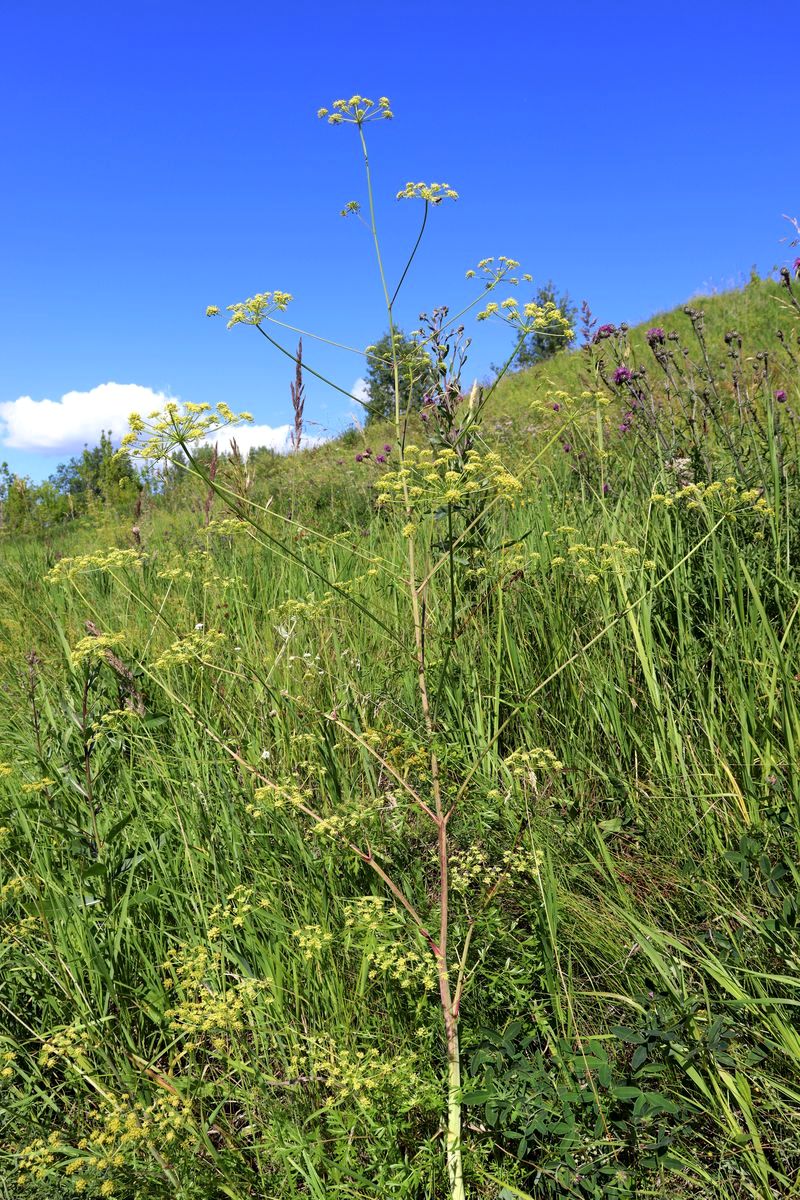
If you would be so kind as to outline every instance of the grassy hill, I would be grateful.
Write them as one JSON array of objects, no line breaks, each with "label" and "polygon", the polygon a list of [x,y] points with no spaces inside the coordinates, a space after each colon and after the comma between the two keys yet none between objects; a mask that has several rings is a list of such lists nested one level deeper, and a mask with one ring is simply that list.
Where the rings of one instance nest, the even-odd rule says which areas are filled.
[{"label": "grassy hill", "polygon": [[[729,348],[724,339],[727,333],[737,330],[742,342],[742,357],[750,370],[757,354],[765,351],[769,357],[770,377],[777,389],[793,366],[775,336],[779,329],[792,330],[793,316],[784,287],[772,280],[755,278],[744,287],[713,295],[693,298],[689,304],[657,314],[626,332],[627,363],[649,368],[657,391],[660,387],[659,373],[645,334],[656,326],[676,335],[694,358],[702,357],[686,307],[703,313],[704,336],[717,378],[726,380]],[[270,461],[270,490],[280,494],[283,485],[300,492],[314,507],[316,520],[331,507],[336,511],[343,490],[364,500],[364,479],[371,480],[380,472],[373,461],[357,464],[354,457],[368,448],[376,455],[396,437],[392,422],[375,422],[362,431],[354,430],[296,458],[277,458]],[[589,358],[584,350],[577,349],[560,354],[532,368],[507,374],[499,383],[488,404],[483,433],[486,439],[528,443],[532,433],[542,433],[541,417],[556,391],[575,395],[598,386],[596,358]],[[419,422],[411,419],[408,436],[417,441],[424,434]]]},{"label": "grassy hill", "polygon": [[[646,338],[646,331],[657,326],[678,334],[682,343],[696,350],[696,340],[685,308],[690,307],[704,313],[705,336],[716,361],[724,358],[728,348],[724,341],[725,333],[737,329],[750,353],[776,349],[776,330],[787,323],[786,292],[779,284],[769,280],[756,278],[744,287],[708,296],[693,297],[686,305],[654,314],[645,321],[630,328],[629,341],[632,361],[638,364],[654,365]],[[524,414],[525,406],[555,390],[573,391],[592,384],[592,373],[587,368],[585,357],[577,350],[560,355],[527,371],[512,375],[498,390],[497,401],[498,416],[517,418]]]},{"label": "grassy hill", "polygon": [[502,381],[481,415],[442,403],[412,425],[404,450],[389,426],[351,435],[296,456],[173,470],[166,488],[137,506],[95,499],[82,519],[2,540],[0,556],[0,1187],[5,1196],[207,1200],[518,1198],[765,1200],[796,1195],[800,1184],[800,1050],[797,997],[800,818],[798,375],[794,349],[800,326],[774,283],[704,300],[706,351],[689,316],[676,311]]}]

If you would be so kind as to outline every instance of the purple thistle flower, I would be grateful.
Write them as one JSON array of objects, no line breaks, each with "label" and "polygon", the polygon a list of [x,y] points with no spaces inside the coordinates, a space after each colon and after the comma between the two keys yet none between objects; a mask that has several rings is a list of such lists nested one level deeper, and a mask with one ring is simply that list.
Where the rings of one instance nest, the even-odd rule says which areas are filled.
[{"label": "purple thistle flower", "polygon": [[385,455],[381,454],[376,456],[375,461],[378,463],[382,463],[382,464],[386,462],[386,458]]},{"label": "purple thistle flower", "polygon": [[655,344],[663,344],[666,336],[663,327],[654,327],[647,331],[646,336],[648,343],[652,346]]},{"label": "purple thistle flower", "polygon": [[560,411],[560,407],[561,407],[559,403],[554,403],[552,406],[553,411],[556,412]]},{"label": "purple thistle flower", "polygon": [[608,323],[600,326],[594,336],[593,341],[596,342],[612,336],[616,332],[616,328],[614,324]]},{"label": "purple thistle flower", "polygon": [[613,378],[614,383],[618,385],[631,379],[632,377],[632,373],[626,366],[620,366],[615,370]]},{"label": "purple thistle flower", "polygon": [[570,443],[566,442],[565,442],[562,447],[564,452],[567,453],[571,452],[572,447]]},{"label": "purple thistle flower", "polygon": [[383,448],[384,452],[384,453],[388,454],[390,453],[392,448],[390,444],[385,444]]},{"label": "purple thistle flower", "polygon": [[800,257],[797,257],[793,263],[793,269],[796,277],[800,278]]},{"label": "purple thistle flower", "polygon": [[602,492],[604,496],[608,495],[611,489],[610,484],[607,482],[603,484]]},{"label": "purple thistle flower", "polygon": [[355,460],[357,463],[361,463],[364,459],[364,455],[359,453],[355,455]]},{"label": "purple thistle flower", "polygon": [[787,398],[787,392],[783,389],[777,389],[774,394],[775,400],[779,403],[785,403]]}]

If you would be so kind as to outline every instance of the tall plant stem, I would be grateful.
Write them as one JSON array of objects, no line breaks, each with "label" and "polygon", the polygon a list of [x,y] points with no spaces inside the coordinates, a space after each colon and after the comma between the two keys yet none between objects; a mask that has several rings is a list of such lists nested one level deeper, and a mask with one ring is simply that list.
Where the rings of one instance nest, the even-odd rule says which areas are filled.
[{"label": "tall plant stem", "polygon": [[[465,1200],[461,1146],[462,1116],[460,1094],[460,1050],[458,1030],[458,1015],[451,988],[448,961],[449,909],[449,852],[447,827],[449,815],[445,810],[442,795],[438,757],[432,745],[430,753],[431,781],[434,801],[438,848],[440,925],[438,946],[434,950],[436,962],[447,1055],[447,1097],[448,1113],[446,1137],[447,1163],[451,1200]],[[422,710],[428,734],[432,741],[435,728],[428,693],[424,646],[424,629],[420,595],[416,582],[416,563],[413,536],[409,541],[409,584],[416,649],[418,685]],[[410,504],[407,496],[407,506],[410,513]]]},{"label": "tall plant stem", "polygon": [[[433,747],[434,723],[430,705],[425,664],[423,608],[417,578],[414,539],[413,534],[408,540],[408,585],[414,631],[418,686],[423,717],[431,745],[430,757],[431,777],[438,845],[440,925],[438,945],[432,946],[436,961],[447,1054],[447,1104],[448,1112],[446,1138],[447,1165],[451,1200],[465,1200],[461,1143],[460,1056],[457,1013],[453,1001],[448,968],[449,898],[449,856],[447,826],[448,815],[443,805],[438,758]],[[427,217],[427,205],[420,233],[394,295],[389,295],[377,228],[370,163],[363,127],[358,124],[366,175],[370,225],[389,324],[395,398],[395,432],[399,444],[403,444],[399,368],[395,336],[393,305],[421,239]],[[406,512],[410,520],[413,514],[407,480],[403,485]]]},{"label": "tall plant stem", "polygon": [[390,297],[382,258],[377,227],[371,171],[367,146],[363,127],[360,123],[358,127],[364,161],[368,198],[370,225],[381,284],[383,291],[389,324],[395,398],[395,424],[398,442],[400,438],[400,401],[399,366],[395,341],[395,328],[393,314],[394,297]]},{"label": "tall plant stem", "polygon": [[416,241],[391,299],[390,305],[393,306],[396,299],[400,291],[413,261],[422,239],[426,227],[429,209],[429,203],[425,199],[423,219],[420,230]]}]

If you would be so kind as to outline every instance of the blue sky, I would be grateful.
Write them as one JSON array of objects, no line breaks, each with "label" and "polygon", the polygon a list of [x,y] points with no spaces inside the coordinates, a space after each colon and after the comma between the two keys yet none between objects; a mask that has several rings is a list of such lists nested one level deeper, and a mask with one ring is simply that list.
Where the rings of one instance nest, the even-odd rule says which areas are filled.
[{"label": "blue sky", "polygon": [[[421,310],[472,298],[463,273],[483,256],[505,254],[519,259],[537,282],[551,277],[577,300],[587,297],[600,321],[638,320],[709,288],[723,288],[793,258],[783,214],[800,215],[800,164],[797,153],[796,27],[789,4],[751,1],[593,4],[425,3],[349,6],[306,3],[234,6],[177,0],[112,5],[85,0],[71,6],[44,0],[36,5],[5,3],[0,11],[0,151],[4,180],[0,193],[0,460],[39,479],[95,435],[99,423],[119,426],[129,398],[149,395],[107,388],[110,383],[252,411],[259,425],[280,426],[288,420],[291,365],[252,331],[204,319],[204,309],[278,287],[296,296],[286,320],[359,348],[376,339],[386,326],[367,230],[338,214],[346,201],[365,198],[355,131],[317,121],[316,108],[354,92],[390,96],[396,119],[369,128],[388,273],[398,274],[422,213],[415,203],[396,203],[393,195],[408,179],[447,181],[460,192],[459,202],[435,210],[397,316],[410,329]],[[349,390],[364,372],[360,359],[306,340],[306,360]],[[347,425],[352,405],[309,379],[306,413],[324,430]],[[509,345],[508,331],[480,326],[467,373],[482,378]]]}]

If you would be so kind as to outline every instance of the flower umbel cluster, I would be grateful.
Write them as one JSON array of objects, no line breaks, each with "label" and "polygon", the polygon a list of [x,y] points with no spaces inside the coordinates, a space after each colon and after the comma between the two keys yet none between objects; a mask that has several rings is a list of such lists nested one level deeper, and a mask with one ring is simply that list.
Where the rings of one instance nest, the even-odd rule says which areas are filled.
[{"label": "flower umbel cluster", "polygon": [[[614,543],[606,542],[598,546],[570,540],[570,536],[578,531],[573,526],[562,526],[555,532],[565,537],[567,543],[562,552],[551,553],[550,568],[564,568],[588,584],[596,584],[607,576],[613,578],[633,568],[640,570],[641,555],[639,549],[619,538]],[[642,565],[646,567],[653,564],[647,559]],[[547,753],[542,750],[534,753]]]},{"label": "flower umbel cluster", "polygon": [[408,182],[403,189],[397,192],[397,199],[420,198],[433,205],[438,205],[445,199],[458,200],[458,194],[449,184],[433,182],[429,184],[421,182]]},{"label": "flower umbel cluster", "polygon": [[774,511],[764,497],[762,488],[739,489],[736,478],[731,476],[722,481],[715,481],[709,484],[691,483],[671,493],[654,493],[651,497],[652,503],[663,503],[666,507],[681,506],[689,510],[704,510],[716,513],[723,513],[731,519],[735,519],[736,513],[751,512],[758,516],[765,517],[773,515]]},{"label": "flower umbel cluster", "polygon": [[122,567],[141,567],[144,557],[138,549],[126,549],[112,548],[107,550],[93,553],[61,558],[45,576],[45,582],[56,583],[63,579],[72,580],[84,572],[105,571]]},{"label": "flower umbel cluster", "polygon": [[[214,905],[208,915],[209,926],[207,935],[209,942],[218,941],[223,934],[233,935],[236,930],[244,926],[250,914],[254,911],[253,898],[253,888],[243,885],[238,885],[225,897],[225,902]],[[269,907],[269,901],[263,898],[258,904],[258,908],[263,909]]]},{"label": "flower umbel cluster", "polygon": [[345,930],[356,930],[363,936],[381,931],[386,925],[386,911],[387,901],[382,897],[370,894],[353,899],[347,903],[344,924]]},{"label": "flower umbel cluster", "polygon": [[308,924],[293,931],[293,937],[298,942],[303,958],[310,961],[320,956],[326,947],[333,942],[333,934],[327,930],[323,930],[319,924]]},{"label": "flower umbel cluster", "polygon": [[[24,783],[21,788],[22,794],[38,794],[45,791],[55,784],[55,780],[48,775],[37,780]],[[4,896],[5,888],[10,885],[4,885],[3,889],[0,889],[0,896]],[[12,883],[17,882],[12,879]]]},{"label": "flower umbel cluster", "polygon": [[39,1065],[46,1070],[57,1065],[62,1069],[69,1065],[79,1068],[86,1068],[89,1048],[86,1029],[81,1023],[75,1023],[53,1030],[46,1036],[38,1057]]},{"label": "flower umbel cluster", "polygon": [[160,1094],[150,1103],[134,1099],[126,1094],[105,1096],[100,1106],[89,1114],[90,1130],[76,1141],[66,1134],[53,1133],[46,1139],[36,1139],[18,1152],[18,1187],[25,1188],[29,1181],[37,1185],[57,1173],[72,1179],[75,1193],[108,1198],[117,1194],[117,1183],[122,1182],[126,1194],[131,1171],[150,1168],[154,1153],[158,1157],[168,1154],[172,1161],[181,1149],[194,1159],[197,1143],[201,1140],[189,1103],[172,1091]]},{"label": "flower umbel cluster", "polygon": [[548,335],[562,337],[566,346],[574,336],[574,330],[568,319],[553,301],[546,301],[543,305],[532,301],[520,306],[515,297],[511,296],[500,302],[491,301],[477,315],[477,321],[485,320],[492,316],[497,317],[518,331],[519,335],[526,336],[532,333],[546,331]]},{"label": "flower umbel cluster", "polygon": [[390,978],[404,990],[417,989],[424,991],[432,991],[437,987],[438,979],[435,961],[430,952],[407,946],[403,947],[394,942],[376,946],[371,953],[372,966],[369,972],[369,979],[376,980],[380,974]]},{"label": "flower umbel cluster", "polygon": [[230,305],[226,308],[232,315],[227,324],[228,329],[240,324],[258,326],[264,320],[269,318],[276,311],[284,312],[294,297],[289,293],[281,291],[275,291],[258,294],[244,301]]},{"label": "flower umbel cluster", "polygon": [[347,1097],[367,1105],[375,1094],[387,1095],[402,1109],[410,1108],[417,1102],[421,1081],[416,1069],[416,1057],[408,1052],[386,1057],[370,1044],[363,1050],[352,1049],[327,1036],[309,1038],[308,1069],[324,1086],[327,1093],[325,1104],[330,1107]]},{"label": "flower umbel cluster", "polygon": [[246,806],[246,811],[252,818],[257,819],[263,816],[265,812],[274,812],[283,809],[300,809],[307,806],[312,798],[312,790],[302,788],[295,783],[281,784],[274,782],[269,782],[255,789],[253,802]]},{"label": "flower umbel cluster", "polygon": [[225,402],[219,402],[212,410],[210,405],[185,402],[168,401],[162,410],[154,410],[145,420],[137,412],[129,416],[129,431],[121,440],[120,453],[127,452],[138,458],[154,461],[164,460],[175,448],[184,448],[190,443],[210,437],[229,425],[253,420],[252,414],[245,412],[235,415]]},{"label": "flower umbel cluster", "polygon": [[539,853],[524,848],[516,847],[505,850],[499,857],[490,857],[489,853],[476,845],[454,854],[451,863],[451,877],[453,891],[462,895],[472,892],[498,891],[501,886],[508,885],[521,875],[535,875],[541,862]]},{"label": "flower umbel cluster", "polygon": [[322,119],[327,118],[329,124],[336,125],[343,123],[349,123],[361,126],[371,121],[393,118],[389,99],[383,95],[376,103],[370,98],[355,94],[348,100],[340,99],[333,102],[331,111],[324,106],[317,111],[318,118]]},{"label": "flower umbel cluster", "polygon": [[190,948],[184,946],[170,951],[163,967],[171,973],[164,980],[165,989],[175,994],[175,1005],[164,1012],[171,1028],[192,1038],[191,1049],[197,1049],[201,1043],[207,1041],[211,1050],[226,1051],[228,1037],[242,1033],[250,1024],[249,1014],[263,1002],[264,993],[271,989],[268,981],[250,977],[232,976],[226,970],[221,953],[202,945]]},{"label": "flower umbel cluster", "polygon": [[549,748],[537,747],[527,750],[516,750],[504,760],[504,764],[516,778],[523,780],[529,779],[532,773],[539,771],[554,773],[559,773],[564,770],[564,765]]},{"label": "flower umbel cluster", "polygon": [[487,290],[493,288],[500,282],[505,281],[512,285],[518,286],[520,277],[525,282],[532,282],[532,276],[528,273],[524,273],[521,277],[513,273],[519,268],[520,263],[506,256],[499,256],[498,258],[490,257],[480,260],[475,269],[469,269],[466,273],[466,279],[481,277]]},{"label": "flower umbel cluster", "polygon": [[427,992],[436,988],[438,980],[435,960],[428,947],[409,946],[406,923],[397,910],[379,897],[371,895],[354,899],[346,906],[345,930],[356,937],[362,953],[370,960],[369,978],[374,981],[381,976],[391,979],[405,991]]},{"label": "flower umbel cluster", "polygon": [[[523,336],[540,331],[545,331],[552,336],[563,336],[566,345],[574,336],[574,331],[568,319],[552,300],[542,304],[532,301],[521,305],[513,295],[501,301],[489,301],[475,317],[479,322],[496,316],[515,329]],[[483,277],[485,290],[494,290],[502,281],[516,287],[521,279],[525,282],[532,282],[532,277],[528,272],[518,276],[519,262],[504,256],[480,260],[476,269],[467,271],[466,276],[469,280],[478,276]]]},{"label": "flower umbel cluster", "polygon": [[314,823],[310,831],[316,837],[330,837],[334,839],[350,838],[360,830],[380,812],[385,802],[380,796],[366,799],[355,798],[341,805],[336,809],[320,817]]},{"label": "flower umbel cluster", "polygon": [[459,506],[471,498],[481,496],[484,500],[496,496],[512,502],[522,490],[521,482],[505,468],[499,455],[493,451],[481,452],[476,449],[468,451],[462,464],[455,451],[448,446],[438,452],[411,444],[405,448],[402,464],[398,470],[386,472],[379,481],[380,491],[377,501],[380,506],[400,505],[421,515],[436,511],[443,506]]},{"label": "flower umbel cluster", "polygon": [[124,633],[109,634],[84,637],[77,642],[70,655],[72,665],[77,668],[83,665],[97,663],[106,661],[107,652],[123,645],[125,641]]},{"label": "flower umbel cluster", "polygon": [[191,662],[200,660],[213,652],[224,639],[224,634],[220,631],[213,629],[205,630],[201,627],[182,638],[178,639],[162,653],[153,665],[157,669],[167,669],[187,664]]}]

